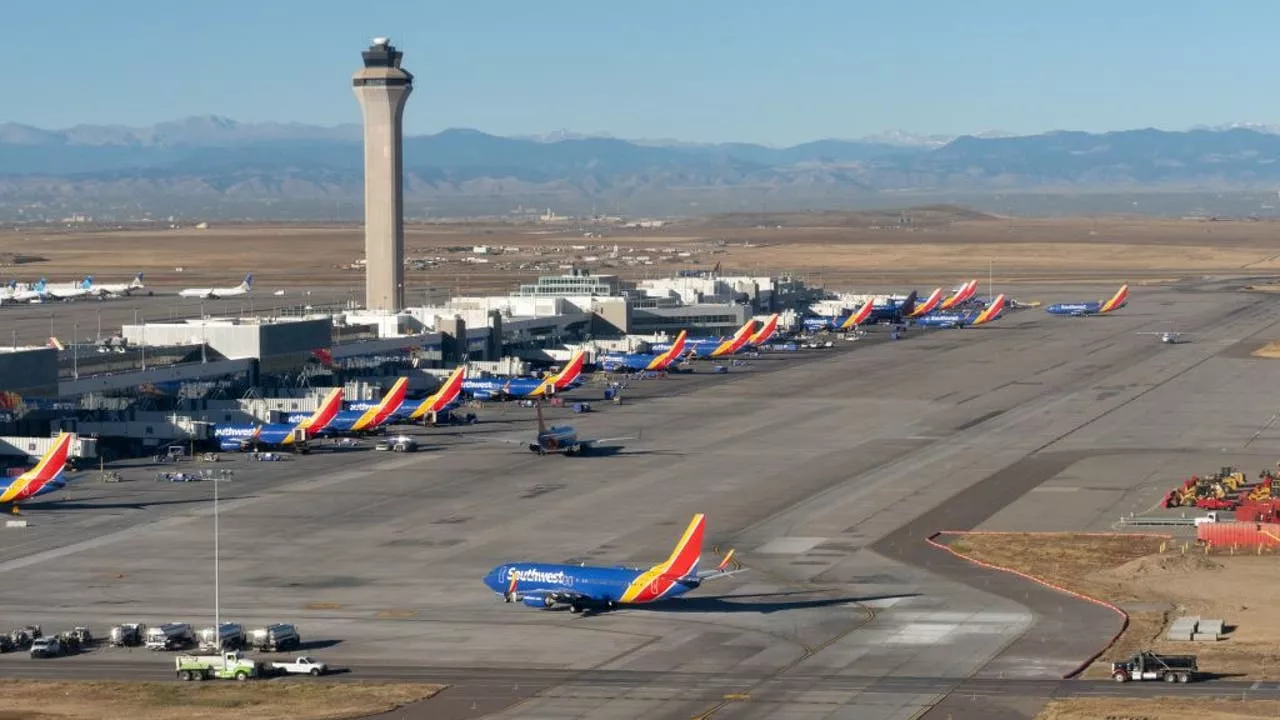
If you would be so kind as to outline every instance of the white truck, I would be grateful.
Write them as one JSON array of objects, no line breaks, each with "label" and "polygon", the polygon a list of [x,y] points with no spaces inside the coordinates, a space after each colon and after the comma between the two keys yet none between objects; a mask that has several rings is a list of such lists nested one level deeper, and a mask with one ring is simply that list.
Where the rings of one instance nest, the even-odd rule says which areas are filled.
[{"label": "white truck", "polygon": [[109,644],[115,647],[131,647],[143,644],[147,634],[146,625],[138,623],[127,623],[112,628],[109,635]]},{"label": "white truck", "polygon": [[200,629],[197,636],[200,650],[209,651],[239,650],[244,648],[246,637],[242,626],[237,623],[225,622],[216,627],[211,626]]},{"label": "white truck", "polygon": [[270,669],[277,674],[303,674],[315,677],[328,673],[328,667],[326,663],[318,661],[308,656],[301,656],[290,662],[270,662]]},{"label": "white truck", "polygon": [[295,650],[302,644],[295,625],[282,623],[275,623],[262,628],[256,628],[249,633],[248,645],[262,652],[277,652]]},{"label": "white truck", "polygon": [[171,650],[188,648],[194,645],[196,640],[189,623],[167,623],[147,629],[145,647],[150,650]]},{"label": "white truck", "polygon": [[240,652],[236,651],[217,655],[180,655],[175,658],[175,676],[185,681],[217,679],[233,679],[241,682],[261,675],[261,667],[258,662],[244,657]]}]

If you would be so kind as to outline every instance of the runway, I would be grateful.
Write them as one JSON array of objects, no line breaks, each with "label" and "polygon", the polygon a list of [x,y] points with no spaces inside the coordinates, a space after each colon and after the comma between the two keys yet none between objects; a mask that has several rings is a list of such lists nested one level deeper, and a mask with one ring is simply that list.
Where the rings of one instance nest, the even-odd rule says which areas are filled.
[{"label": "runway", "polygon": [[[974,528],[1022,505],[1003,521],[1034,530],[1051,515],[1094,517],[1097,497],[1087,492],[1036,493],[1083,463],[1117,463],[1116,488],[1132,476],[1128,459],[1241,447],[1273,412],[1250,386],[1270,361],[1230,356],[1226,349],[1274,331],[1275,302],[1267,296],[1138,287],[1122,314],[1086,320],[1019,311],[986,328],[916,332],[900,342],[849,343],[804,357],[766,357],[730,374],[647,380],[628,390],[628,404],[570,418],[584,436],[642,435],[622,450],[579,458],[538,457],[476,439],[487,434],[524,438],[532,429],[531,410],[486,408],[474,429],[422,431],[432,449],[417,455],[321,452],[282,464],[228,461],[236,479],[220,485],[221,616],[251,626],[274,621],[296,622],[317,656],[351,669],[350,678],[415,677],[456,685],[428,703],[434,717],[530,717],[901,718],[1030,717],[1046,697],[1068,694],[1151,692],[1151,685],[1117,686],[1060,680],[1118,629],[1113,615],[962,563],[922,543],[932,531]],[[14,626],[38,621],[48,630],[83,624],[104,628],[120,622],[213,621],[212,483],[157,484],[154,467],[125,470],[129,481],[115,485],[83,483],[26,510],[32,527],[6,530],[0,568],[0,618]],[[508,560],[649,565],[664,558],[693,512],[708,513],[709,549],[735,547],[749,571],[677,601],[583,617],[504,604],[479,582],[488,568]],[[0,655],[0,671],[12,676],[52,671],[85,677],[169,677],[169,656],[103,650],[47,663]],[[1189,344],[1166,346],[1135,332],[1170,319],[1195,338]],[[1215,681],[1174,689],[1190,693],[1274,693],[1275,683],[1257,686]],[[1207,382],[1233,402],[1231,423],[1210,429],[1207,423],[1228,412],[1195,392]],[[1249,442],[1248,453],[1280,453],[1280,437],[1265,432]]]}]

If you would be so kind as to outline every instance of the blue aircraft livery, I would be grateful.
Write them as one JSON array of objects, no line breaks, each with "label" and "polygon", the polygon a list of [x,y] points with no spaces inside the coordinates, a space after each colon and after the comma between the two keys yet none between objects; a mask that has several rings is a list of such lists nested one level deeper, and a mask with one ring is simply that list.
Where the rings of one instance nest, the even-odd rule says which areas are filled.
[{"label": "blue aircraft livery", "polygon": [[931,313],[917,318],[911,319],[911,323],[927,327],[952,328],[963,328],[967,326],[979,326],[1000,318],[1006,304],[1005,295],[1001,294],[992,301],[991,305],[982,310],[964,311],[943,311]]},{"label": "blue aircraft livery", "polygon": [[648,569],[520,562],[502,564],[490,571],[483,579],[484,583],[507,602],[520,602],[530,607],[549,608],[566,603],[574,613],[586,609],[611,609],[619,605],[648,603],[676,597],[700,586],[705,581],[734,574],[740,570],[727,570],[733,554],[732,550],[714,570],[698,571],[705,528],[705,515],[700,513],[695,515],[678,543],[667,560]]},{"label": "blue aircraft livery", "polygon": [[1108,314],[1127,305],[1128,285],[1124,284],[1109,300],[1104,301],[1090,302],[1062,303],[1050,305],[1046,308],[1046,312],[1056,315],[1075,316],[1082,316]]},{"label": "blue aircraft livery", "polygon": [[670,348],[662,352],[656,353],[610,353],[603,356],[600,360],[601,367],[607,372],[616,372],[624,370],[633,371],[660,371],[667,370],[681,359],[685,349],[687,331],[682,329]]},{"label": "blue aircraft livery", "polygon": [[343,390],[339,387],[331,390],[315,411],[287,424],[215,425],[214,434],[218,440],[220,448],[225,451],[241,451],[263,447],[289,447],[308,434],[317,434],[324,431],[341,410]]},{"label": "blue aircraft livery", "polygon": [[547,378],[495,377],[463,380],[462,391],[470,396],[481,400],[515,398],[538,398],[555,394],[576,387],[581,374],[585,358],[585,351],[579,350],[574,352],[567,364],[558,374]]}]

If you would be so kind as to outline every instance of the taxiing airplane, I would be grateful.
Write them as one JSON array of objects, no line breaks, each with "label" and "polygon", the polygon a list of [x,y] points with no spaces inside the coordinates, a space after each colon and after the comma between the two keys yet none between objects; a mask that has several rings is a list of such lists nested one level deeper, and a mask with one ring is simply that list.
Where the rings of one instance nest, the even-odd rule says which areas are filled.
[{"label": "taxiing airplane", "polygon": [[224,288],[202,288],[184,289],[179,292],[179,297],[207,299],[216,299],[246,295],[251,291],[253,275],[249,272],[239,286]]},{"label": "taxiing airplane", "polygon": [[705,514],[695,515],[667,560],[648,569],[523,562],[507,563],[495,567],[484,577],[483,583],[509,603],[519,602],[533,608],[551,608],[559,604],[569,606],[571,613],[586,610],[609,610],[621,605],[641,604],[674,598],[697,588],[706,582],[742,572],[741,568],[730,569],[734,552],[730,551],[714,569],[699,570],[706,523]]},{"label": "taxiing airplane", "polygon": [[130,296],[133,292],[144,290],[145,286],[143,282],[144,273],[139,271],[130,282],[126,283],[91,284],[89,287],[90,292],[101,295],[124,296]]},{"label": "taxiing airplane", "polygon": [[685,350],[687,335],[687,330],[682,329],[668,349],[659,353],[610,353],[601,357],[601,367],[607,372],[630,371],[660,371],[667,370],[679,361]]},{"label": "taxiing airplane", "polygon": [[339,387],[331,390],[314,412],[298,418],[296,422],[257,424],[236,424],[214,425],[214,435],[223,451],[245,451],[264,447],[289,448],[297,446],[309,435],[315,435],[326,429],[342,410],[343,389]]},{"label": "taxiing airplane", "polygon": [[585,358],[585,350],[576,350],[562,370],[555,374],[544,378],[522,377],[494,377],[463,380],[462,391],[472,397],[483,400],[513,398],[511,399],[537,398],[560,393],[577,386],[581,375]]},{"label": "taxiing airplane", "polygon": [[17,514],[19,504],[34,497],[52,492],[65,486],[66,482],[64,472],[69,456],[73,434],[63,432],[59,435],[51,447],[33,468],[10,480],[0,488],[0,505],[10,506],[11,512]]},{"label": "taxiing airplane", "polygon": [[1138,335],[1148,335],[1159,336],[1161,343],[1174,344],[1181,342],[1184,334],[1179,332],[1168,331],[1158,332],[1151,331],[1149,332],[1139,332]]},{"label": "taxiing airplane", "polygon": [[1005,295],[1001,294],[986,309],[967,311],[948,311],[936,312],[910,320],[914,324],[927,327],[952,328],[963,328],[967,326],[976,326],[985,324],[1000,318],[1006,305]]},{"label": "taxiing airplane", "polygon": [[978,283],[976,279],[963,284],[956,290],[955,294],[943,301],[937,309],[940,310],[951,310],[971,299],[976,294]]},{"label": "taxiing airplane", "polygon": [[1109,300],[1094,302],[1079,302],[1054,304],[1046,307],[1046,312],[1056,315],[1071,316],[1086,316],[1107,314],[1124,307],[1127,303],[1128,287],[1126,283]]}]

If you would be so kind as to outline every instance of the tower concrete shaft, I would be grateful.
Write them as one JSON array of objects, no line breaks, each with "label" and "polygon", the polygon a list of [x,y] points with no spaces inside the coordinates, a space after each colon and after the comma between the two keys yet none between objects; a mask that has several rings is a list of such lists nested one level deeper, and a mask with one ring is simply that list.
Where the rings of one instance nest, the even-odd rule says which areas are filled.
[{"label": "tower concrete shaft", "polygon": [[366,288],[365,307],[394,313],[404,307],[403,168],[402,120],[406,101],[412,90],[413,75],[400,68],[402,53],[395,49],[386,38],[375,38],[373,45],[362,53],[364,67],[353,76],[353,89],[362,107],[364,122],[364,159]]}]

